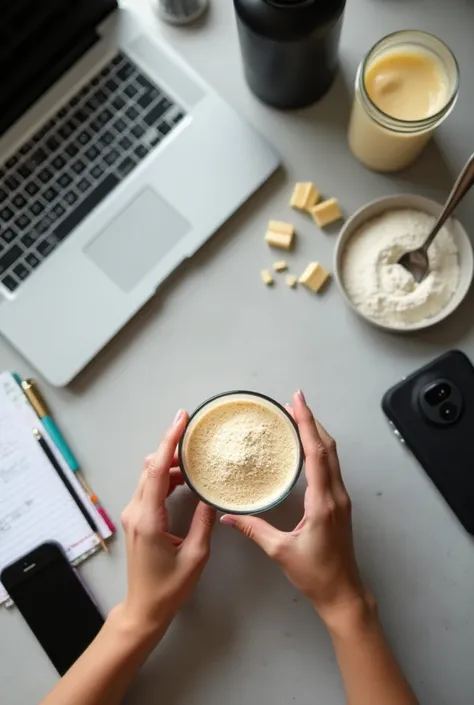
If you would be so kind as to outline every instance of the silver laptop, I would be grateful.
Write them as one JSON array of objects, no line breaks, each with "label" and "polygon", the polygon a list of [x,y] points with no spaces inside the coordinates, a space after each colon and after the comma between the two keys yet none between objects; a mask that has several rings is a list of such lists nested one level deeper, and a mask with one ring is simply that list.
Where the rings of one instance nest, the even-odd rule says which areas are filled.
[{"label": "silver laptop", "polygon": [[66,385],[155,292],[161,283],[184,259],[190,257],[231,214],[269,177],[279,164],[275,152],[168,47],[144,29],[131,13],[118,9],[115,0],[0,0],[0,68],[2,80],[0,103],[0,331],[54,386]]}]

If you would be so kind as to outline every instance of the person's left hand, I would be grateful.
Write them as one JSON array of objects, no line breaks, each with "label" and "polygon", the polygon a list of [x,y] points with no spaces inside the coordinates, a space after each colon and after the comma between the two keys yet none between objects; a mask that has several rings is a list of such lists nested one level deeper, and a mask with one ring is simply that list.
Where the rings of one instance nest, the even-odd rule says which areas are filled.
[{"label": "person's left hand", "polygon": [[122,515],[122,522],[126,535],[128,570],[128,593],[122,609],[133,627],[155,638],[161,638],[175,614],[191,595],[198,581],[209,556],[211,535],[215,519],[215,511],[202,502],[198,504],[187,536],[183,539],[169,533],[166,499],[176,486],[183,483],[182,475],[177,467],[176,448],[183,432],[188,418],[186,412],[179,411],[173,424],[166,433],[157,451],[146,458],[144,469],[134,496]]}]

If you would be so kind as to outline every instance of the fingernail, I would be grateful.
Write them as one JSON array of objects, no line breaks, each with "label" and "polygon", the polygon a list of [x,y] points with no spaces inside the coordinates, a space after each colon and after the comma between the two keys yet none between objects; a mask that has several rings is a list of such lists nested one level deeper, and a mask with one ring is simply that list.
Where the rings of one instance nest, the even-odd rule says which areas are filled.
[{"label": "fingernail", "polygon": [[291,412],[292,410],[292,409],[291,405],[287,402],[286,404],[285,402],[285,407],[287,411]]},{"label": "fingernail", "polygon": [[184,411],[180,409],[177,413],[174,420],[173,424],[176,425],[180,422],[183,416],[184,412]]},{"label": "fingernail", "polygon": [[302,403],[306,404],[306,401],[305,396],[302,390],[298,390],[297,394],[299,398],[302,402]]},{"label": "fingernail", "polygon": [[220,522],[221,524],[231,526],[235,526],[236,524],[235,518],[229,515],[225,515],[221,517]]}]

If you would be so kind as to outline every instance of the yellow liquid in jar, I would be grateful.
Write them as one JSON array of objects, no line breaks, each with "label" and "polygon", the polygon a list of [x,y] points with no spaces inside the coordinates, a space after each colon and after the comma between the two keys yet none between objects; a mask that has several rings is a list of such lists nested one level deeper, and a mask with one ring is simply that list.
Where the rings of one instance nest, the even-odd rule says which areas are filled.
[{"label": "yellow liquid in jar", "polygon": [[444,108],[449,98],[449,80],[442,65],[435,56],[427,52],[405,49],[401,49],[383,54],[372,62],[365,71],[365,87],[370,98],[377,107],[387,115],[400,120],[411,121],[422,120],[434,115]]}]

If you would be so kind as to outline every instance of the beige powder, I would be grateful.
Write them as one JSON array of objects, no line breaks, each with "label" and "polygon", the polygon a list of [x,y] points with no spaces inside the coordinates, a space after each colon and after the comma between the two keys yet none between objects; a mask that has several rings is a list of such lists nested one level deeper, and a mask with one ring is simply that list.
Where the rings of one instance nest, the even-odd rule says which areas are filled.
[{"label": "beige powder", "polygon": [[298,446],[290,422],[279,414],[256,402],[246,401],[232,401],[221,403],[203,414],[191,431],[185,446],[185,463],[188,476],[198,492],[215,504],[229,508],[252,506],[258,507],[277,499],[291,482],[297,468],[298,456]]}]

